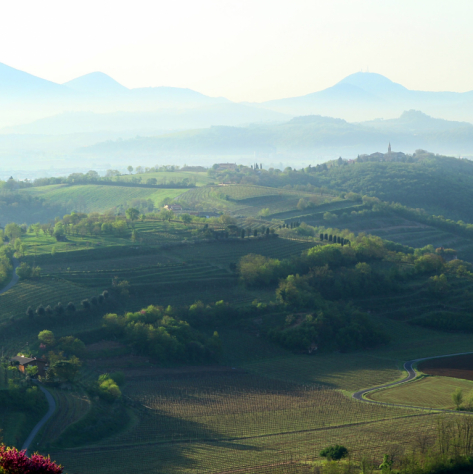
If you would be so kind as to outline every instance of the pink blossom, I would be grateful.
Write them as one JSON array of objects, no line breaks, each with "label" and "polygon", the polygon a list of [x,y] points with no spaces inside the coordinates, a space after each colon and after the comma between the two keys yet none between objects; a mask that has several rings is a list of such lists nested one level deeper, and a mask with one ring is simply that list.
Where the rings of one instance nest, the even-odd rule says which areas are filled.
[{"label": "pink blossom", "polygon": [[1,445],[0,448],[0,466],[6,474],[59,474],[63,473],[63,468],[52,461],[51,461],[49,457],[45,457],[39,454],[33,454],[30,459],[26,454],[26,451],[19,451],[15,448],[11,448]]}]

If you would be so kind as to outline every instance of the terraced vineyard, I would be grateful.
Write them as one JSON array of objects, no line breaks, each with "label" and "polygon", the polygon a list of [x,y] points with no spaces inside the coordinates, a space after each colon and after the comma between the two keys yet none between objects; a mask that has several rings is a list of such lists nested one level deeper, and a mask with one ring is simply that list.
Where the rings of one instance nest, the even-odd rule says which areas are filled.
[{"label": "terraced vineyard", "polygon": [[240,239],[229,241],[223,241],[218,244],[205,244],[192,246],[172,247],[168,250],[170,254],[186,261],[191,262],[197,260],[206,260],[218,265],[227,265],[232,262],[236,263],[242,256],[252,253],[274,258],[282,259],[294,255],[298,255],[303,251],[315,246],[314,242],[310,242],[278,238],[271,238],[267,239]]},{"label": "terraced vineyard", "polygon": [[317,206],[322,206],[338,198],[328,195],[315,194],[301,191],[259,186],[246,185],[230,186],[209,186],[202,188],[189,190],[176,199],[186,207],[210,210],[218,210],[233,214],[248,217],[256,217],[265,209],[265,215],[271,217],[278,217],[283,213],[294,212],[299,215],[304,213],[295,209],[300,199],[313,202]]},{"label": "terraced vineyard", "polygon": [[51,420],[42,431],[40,435],[37,439],[38,444],[45,445],[52,443],[57,439],[68,426],[82,418],[89,411],[91,402],[85,392],[77,393],[78,392],[71,393],[60,389],[51,391],[56,402],[57,409]]},{"label": "terraced vineyard", "polygon": [[234,280],[235,276],[228,271],[219,268],[212,265],[198,264],[185,264],[183,265],[170,265],[162,267],[152,266],[114,271],[76,272],[64,272],[53,274],[57,278],[63,278],[77,285],[84,287],[97,288],[109,286],[111,281],[114,277],[131,280],[132,286],[152,285],[156,287],[163,286],[171,286],[175,284],[184,285],[202,284],[207,280],[218,279],[221,283],[226,279]]},{"label": "terraced vineyard", "polygon": [[32,306],[35,310],[41,304],[45,307],[48,305],[55,306],[59,301],[66,305],[70,301],[79,304],[82,299],[90,297],[95,294],[88,288],[84,288],[67,281],[60,281],[48,278],[44,278],[39,280],[29,280],[21,281],[11,289],[0,296],[0,303],[2,310],[0,317],[0,322],[21,317],[25,317],[25,312],[28,306]]}]

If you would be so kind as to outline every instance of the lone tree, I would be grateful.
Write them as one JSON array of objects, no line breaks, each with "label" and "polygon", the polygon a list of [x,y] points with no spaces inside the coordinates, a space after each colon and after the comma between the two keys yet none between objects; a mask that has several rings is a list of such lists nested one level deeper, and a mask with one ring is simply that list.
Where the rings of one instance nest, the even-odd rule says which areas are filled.
[{"label": "lone tree", "polygon": [[338,445],[335,445],[324,448],[322,451],[320,451],[319,455],[328,459],[329,460],[333,460],[338,461],[348,455],[348,450],[344,446]]},{"label": "lone tree", "polygon": [[64,314],[64,308],[61,302],[58,302],[54,309],[54,310],[58,316],[60,316]]},{"label": "lone tree", "polygon": [[130,175],[131,173],[132,175],[133,169],[133,165],[132,167],[131,165],[127,167],[127,169]]},{"label": "lone tree", "polygon": [[459,410],[463,402],[463,391],[461,388],[457,388],[452,394],[452,400],[455,405],[456,409]]},{"label": "lone tree", "polygon": [[26,311],[26,315],[30,318],[33,318],[34,316],[34,311],[32,307],[30,306],[29,306]]},{"label": "lone tree", "polygon": [[55,343],[55,337],[52,331],[46,330],[42,330],[38,335],[38,340],[42,343],[48,346],[53,346]]},{"label": "lone tree", "polygon": [[132,222],[132,226],[134,225],[134,221],[138,219],[140,214],[139,210],[135,208],[130,208],[126,210],[126,217]]},{"label": "lone tree", "polygon": [[81,301],[81,303],[84,309],[86,310],[90,309],[91,305],[89,300],[87,299],[85,299]]},{"label": "lone tree", "polygon": [[74,304],[75,303],[69,302],[66,307],[66,310],[71,313],[74,313],[76,310],[76,308]]},{"label": "lone tree", "polygon": [[45,312],[45,310],[43,306],[43,305],[40,304],[37,308],[36,311],[37,315],[40,316],[44,316]]}]

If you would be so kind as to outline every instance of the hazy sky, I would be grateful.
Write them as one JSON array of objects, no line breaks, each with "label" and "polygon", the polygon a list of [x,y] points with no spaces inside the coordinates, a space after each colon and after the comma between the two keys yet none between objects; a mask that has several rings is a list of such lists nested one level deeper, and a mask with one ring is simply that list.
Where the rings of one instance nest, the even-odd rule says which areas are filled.
[{"label": "hazy sky", "polygon": [[56,82],[64,82],[78,76],[98,70],[106,73],[128,87],[158,86],[163,85],[191,88],[212,96],[224,96],[235,101],[258,101],[305,94],[329,87],[347,75],[362,69],[380,73],[411,89],[460,91],[473,90],[473,0],[164,0],[143,1],[63,0],[24,0],[20,2],[2,2],[0,9],[0,62]]}]

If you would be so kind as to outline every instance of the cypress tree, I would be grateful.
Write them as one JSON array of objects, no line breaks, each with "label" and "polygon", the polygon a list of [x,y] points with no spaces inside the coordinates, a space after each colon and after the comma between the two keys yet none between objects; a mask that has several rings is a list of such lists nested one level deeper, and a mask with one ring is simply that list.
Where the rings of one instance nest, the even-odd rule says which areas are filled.
[{"label": "cypress tree", "polygon": [[323,241],[324,240],[324,236],[321,232],[320,237],[320,241]]}]

